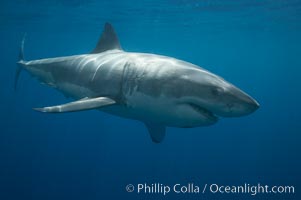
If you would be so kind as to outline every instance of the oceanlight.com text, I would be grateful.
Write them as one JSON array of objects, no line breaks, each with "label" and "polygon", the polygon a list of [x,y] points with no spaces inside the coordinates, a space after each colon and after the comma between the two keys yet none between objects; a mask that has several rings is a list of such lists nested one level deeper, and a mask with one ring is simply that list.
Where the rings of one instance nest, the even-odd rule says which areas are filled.
[{"label": "oceanlight.com text", "polygon": [[[244,185],[231,185],[233,186],[227,185],[228,186],[224,185],[213,184],[209,185],[209,191],[212,193],[219,193],[238,194],[249,194],[255,196],[253,195],[262,194],[294,194],[295,192],[295,187],[293,186],[275,186],[263,185],[259,183],[257,185],[253,185],[245,183]],[[205,191],[208,186],[205,185]]]}]

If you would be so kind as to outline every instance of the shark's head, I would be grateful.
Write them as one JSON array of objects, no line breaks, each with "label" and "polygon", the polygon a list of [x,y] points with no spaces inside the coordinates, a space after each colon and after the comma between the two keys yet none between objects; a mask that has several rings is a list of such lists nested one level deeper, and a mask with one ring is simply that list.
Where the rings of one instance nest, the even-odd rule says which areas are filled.
[{"label": "shark's head", "polygon": [[208,108],[212,112],[220,116],[227,117],[238,117],[250,114],[259,108],[259,103],[247,94],[233,85],[221,79],[220,78],[219,83],[211,84],[205,86],[210,93],[206,98],[209,102],[203,99],[204,106]]},{"label": "shark's head", "polygon": [[202,117],[207,117],[207,124],[216,123],[218,116],[225,117],[238,117],[250,114],[259,108],[259,103],[247,94],[222,78],[207,71],[202,69],[194,69],[186,73],[182,77],[182,81],[184,78],[187,87],[185,89],[185,95],[181,97],[182,102],[186,103],[188,105],[193,109],[201,114]]}]

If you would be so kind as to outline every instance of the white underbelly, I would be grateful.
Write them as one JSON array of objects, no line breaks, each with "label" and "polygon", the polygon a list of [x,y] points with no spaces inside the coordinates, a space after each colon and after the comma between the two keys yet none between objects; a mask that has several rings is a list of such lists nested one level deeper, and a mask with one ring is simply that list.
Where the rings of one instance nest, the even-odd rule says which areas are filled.
[{"label": "white underbelly", "polygon": [[127,106],[109,106],[111,107],[101,109],[101,110],[117,115],[124,117],[138,120],[143,121],[150,121],[156,123],[174,127],[193,127],[210,125],[207,120],[199,113],[192,109],[189,105],[181,103],[176,99],[173,99],[161,96],[159,97],[153,97],[145,95],[141,93],[137,93],[127,98]]},{"label": "white underbelly", "polygon": [[62,82],[64,83],[60,83],[55,87],[60,91],[64,94],[64,95],[69,96],[73,98],[78,99],[82,98],[95,96],[95,93],[91,90],[85,87],[82,87],[78,85],[66,82]]}]

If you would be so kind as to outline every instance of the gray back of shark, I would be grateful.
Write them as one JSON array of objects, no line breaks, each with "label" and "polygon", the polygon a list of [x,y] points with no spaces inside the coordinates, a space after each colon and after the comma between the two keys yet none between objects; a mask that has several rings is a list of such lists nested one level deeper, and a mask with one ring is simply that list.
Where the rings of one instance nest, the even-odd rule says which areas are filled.
[{"label": "gray back of shark", "polygon": [[237,117],[249,114],[255,111],[260,106],[254,99],[222,78],[202,68],[187,62],[173,58],[154,54],[126,52],[122,50],[116,34],[112,26],[106,22],[103,32],[95,49],[88,54],[28,61],[24,60],[23,51],[24,39],[22,43],[16,76],[16,84],[21,70],[25,69],[40,81],[60,91],[67,96],[73,97],[76,101],[60,105],[34,109],[38,111],[52,113],[72,112],[92,109],[96,109],[123,117],[138,120],[144,122],[150,134],[153,141],[158,143],[162,141],[165,135],[165,127],[168,126],[185,128],[212,125],[218,121],[218,116],[227,117]]}]

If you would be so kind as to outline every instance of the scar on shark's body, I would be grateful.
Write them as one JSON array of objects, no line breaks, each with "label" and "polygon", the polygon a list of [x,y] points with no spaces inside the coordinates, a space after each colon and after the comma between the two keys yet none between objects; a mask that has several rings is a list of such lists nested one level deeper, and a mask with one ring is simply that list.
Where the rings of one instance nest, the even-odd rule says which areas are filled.
[{"label": "scar on shark's body", "polygon": [[35,108],[35,110],[48,113],[54,113],[71,112],[94,109],[127,118],[138,120],[145,124],[153,141],[157,143],[161,142],[166,134],[165,126],[185,128],[211,125],[217,122],[220,117],[238,117],[250,114],[259,108],[259,104],[250,96],[222,78],[196,65],[170,57],[155,54],[127,52],[123,51],[113,27],[108,23],[106,23],[102,34],[94,50],[87,54],[27,61],[24,60],[23,50],[24,40],[22,41],[15,81],[16,86],[21,70],[26,70],[40,81],[75,99],[75,101],[60,105],[41,108]]}]

